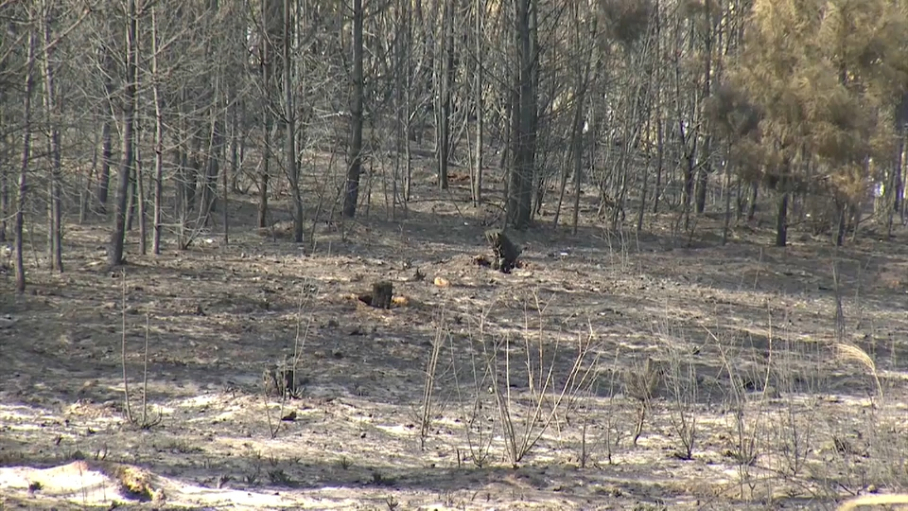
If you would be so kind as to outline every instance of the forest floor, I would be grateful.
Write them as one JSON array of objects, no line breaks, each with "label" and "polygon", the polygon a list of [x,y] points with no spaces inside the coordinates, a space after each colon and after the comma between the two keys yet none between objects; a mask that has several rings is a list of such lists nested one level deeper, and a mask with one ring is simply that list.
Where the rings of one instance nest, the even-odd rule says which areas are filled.
[{"label": "forest floor", "polygon": [[[0,275],[0,509],[169,508],[220,509],[831,509],[850,496],[908,490],[908,231],[884,242],[869,228],[839,251],[826,241],[793,231],[790,247],[772,248],[773,231],[738,225],[729,244],[720,246],[720,220],[703,216],[693,236],[671,233],[675,216],[647,216],[643,234],[607,230],[585,215],[577,235],[547,225],[511,235],[524,249],[522,267],[507,275],[472,263],[473,255],[490,253],[482,236],[493,210],[472,210],[462,185],[439,195],[427,184],[395,221],[377,209],[343,225],[319,223],[306,245],[250,228],[254,197],[234,199],[230,243],[224,244],[220,219],[185,252],[170,244],[161,256],[140,256],[132,233],[123,270],[104,268],[108,224],[67,225],[64,275],[30,267],[44,252],[29,246],[29,286],[25,296],[15,296],[9,269]],[[263,370],[295,354],[300,393],[294,399],[264,394]],[[389,311],[371,308],[354,298],[379,280],[392,281],[397,301]],[[129,385],[131,422],[124,405],[124,361]]]}]

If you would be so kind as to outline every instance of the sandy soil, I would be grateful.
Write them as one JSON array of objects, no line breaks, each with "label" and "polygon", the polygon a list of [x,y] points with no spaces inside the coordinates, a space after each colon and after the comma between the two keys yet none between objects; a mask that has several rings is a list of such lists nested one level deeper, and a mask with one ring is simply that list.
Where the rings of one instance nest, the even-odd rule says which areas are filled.
[{"label": "sandy soil", "polygon": [[[739,226],[730,245],[718,246],[718,221],[703,218],[694,237],[671,235],[671,217],[648,219],[646,234],[608,232],[588,217],[577,236],[547,227],[512,235],[524,249],[525,266],[508,275],[471,264],[473,255],[487,253],[482,234],[492,210],[472,211],[459,187],[447,195],[416,200],[405,218],[389,219],[376,208],[353,224],[317,226],[315,247],[259,233],[242,222],[255,216],[252,203],[237,204],[229,245],[224,245],[219,221],[186,252],[169,247],[160,257],[140,256],[132,243],[124,271],[104,268],[106,225],[68,225],[64,275],[31,268],[27,295],[15,297],[8,270],[0,277],[0,509],[168,508],[216,509],[830,509],[850,495],[897,492],[908,487],[906,385],[908,365],[908,233],[882,242],[869,230],[841,251],[796,232],[790,248],[771,248],[772,232]],[[298,398],[264,394],[262,371],[297,353]],[[373,309],[351,298],[382,279],[391,281],[400,302],[389,311]],[[539,439],[517,463],[509,458],[500,395],[506,402],[515,438]],[[124,407],[124,338],[132,423]],[[437,358],[426,412],[427,368],[434,352]]]}]

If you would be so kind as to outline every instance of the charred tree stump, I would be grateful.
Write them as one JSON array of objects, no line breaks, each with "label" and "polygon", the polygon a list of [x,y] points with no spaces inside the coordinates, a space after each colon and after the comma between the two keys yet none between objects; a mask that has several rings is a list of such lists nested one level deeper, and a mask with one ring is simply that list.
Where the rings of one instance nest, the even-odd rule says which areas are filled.
[{"label": "charred tree stump", "polygon": [[485,238],[493,250],[494,254],[494,258],[491,265],[494,269],[500,270],[504,273],[508,273],[517,266],[517,261],[521,251],[506,235],[502,230],[497,229],[485,231]]},{"label": "charred tree stump", "polygon": [[391,282],[385,281],[373,283],[373,288],[371,304],[374,307],[384,309],[390,309],[392,301],[393,286]]}]

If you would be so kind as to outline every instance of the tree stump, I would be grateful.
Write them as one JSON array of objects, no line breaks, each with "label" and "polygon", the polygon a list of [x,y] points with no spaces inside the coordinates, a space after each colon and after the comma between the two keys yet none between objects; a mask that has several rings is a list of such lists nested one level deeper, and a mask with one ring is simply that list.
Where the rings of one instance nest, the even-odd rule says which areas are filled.
[{"label": "tree stump", "polygon": [[393,287],[392,283],[387,281],[381,281],[379,282],[373,283],[373,290],[371,304],[373,307],[385,309],[390,309],[392,301]]},{"label": "tree stump", "polygon": [[517,264],[517,260],[521,251],[506,235],[501,229],[493,229],[485,232],[485,238],[492,248],[495,256],[492,262],[492,267],[505,273],[509,273]]}]

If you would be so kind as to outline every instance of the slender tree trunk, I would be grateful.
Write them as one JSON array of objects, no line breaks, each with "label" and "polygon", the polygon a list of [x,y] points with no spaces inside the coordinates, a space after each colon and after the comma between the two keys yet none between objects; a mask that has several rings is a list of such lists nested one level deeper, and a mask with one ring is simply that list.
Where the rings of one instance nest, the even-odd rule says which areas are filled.
[{"label": "slender tree trunk", "polygon": [[[10,212],[10,204],[9,181],[11,176],[6,165],[0,165],[0,244],[7,241],[8,216]],[[0,103],[0,126],[4,126],[5,116],[5,105]],[[1,142],[8,145],[6,146],[11,146],[5,134]],[[2,73],[4,66],[0,62],[0,73]]]},{"label": "slender tree trunk", "polygon": [[473,99],[476,112],[476,136],[475,140],[476,150],[473,172],[471,178],[471,195],[473,206],[478,208],[482,203],[483,167],[484,145],[484,106],[483,95],[484,83],[483,54],[484,50],[483,39],[484,35],[483,28],[483,22],[485,15],[485,2],[481,0],[474,0],[474,29],[476,60],[474,75],[475,85]]},{"label": "slender tree trunk", "polygon": [[161,254],[161,238],[163,226],[163,178],[164,156],[164,121],[160,88],[158,82],[159,75],[158,60],[158,37],[156,13],[156,6],[152,3],[151,10],[151,40],[152,50],[151,54],[152,90],[155,112],[155,131],[154,146],[155,157],[153,223],[153,233],[152,250],[155,255]]},{"label": "slender tree trunk", "polygon": [[[79,224],[82,225],[87,221],[89,208],[92,195],[91,191],[93,186],[93,181],[98,164],[98,152],[97,147],[101,141],[99,139],[94,141],[93,145],[91,166],[89,168],[84,184],[81,188],[79,195]],[[0,125],[2,125],[2,120],[0,120]]]},{"label": "slender tree trunk", "polygon": [[[144,179],[145,175],[141,149],[142,134],[141,125],[137,122],[133,132],[134,172],[132,182],[133,193],[131,194],[133,205],[130,209],[130,215],[127,230],[131,230],[131,220],[134,216],[138,223],[139,237],[139,253],[144,256],[148,251],[147,224],[146,220],[147,200]],[[142,43],[138,38],[142,35],[138,30],[138,20],[136,20],[137,27],[136,38],[134,42],[136,70],[134,74],[135,78],[135,93],[133,97],[134,105],[133,112],[140,112],[141,108],[140,83],[139,85],[141,63],[139,62]]]},{"label": "slender tree trunk", "polygon": [[230,189],[228,187],[228,173],[226,169],[221,172],[222,180],[223,199],[222,210],[222,214],[224,234],[223,240],[225,246],[229,244],[229,200]]},{"label": "slender tree trunk", "polygon": [[[574,116],[571,129],[570,143],[567,160],[562,170],[558,201],[553,220],[553,226],[558,227],[563,202],[566,191],[569,174],[573,171],[575,178],[581,173],[582,155],[582,133],[585,87],[582,76],[577,76],[578,81],[574,111]],[[572,230],[576,233],[576,223],[579,211],[579,202],[575,202],[575,206],[572,221]],[[579,187],[575,186],[575,197],[579,199]]]},{"label": "slender tree trunk", "polygon": [[[640,195],[640,203],[638,209],[636,223],[636,233],[642,233],[646,207],[646,201],[648,193],[648,189],[649,173],[651,168],[652,162],[651,156],[647,155],[647,160],[643,171],[641,192]],[[646,124],[647,132],[649,132],[651,113],[646,115]]]},{"label": "slender tree trunk", "polygon": [[848,222],[847,217],[848,207],[845,201],[836,200],[836,209],[837,215],[836,228],[833,239],[836,247],[840,247],[844,245],[845,235],[846,235]]},{"label": "slender tree trunk", "polygon": [[265,228],[267,224],[268,208],[268,200],[270,171],[271,151],[271,125],[270,114],[265,107],[266,111],[263,116],[264,120],[263,125],[263,134],[265,141],[262,157],[263,161],[262,165],[262,169],[259,176],[259,197],[257,223],[260,228]]},{"label": "slender tree trunk", "polygon": [[16,213],[14,224],[16,289],[19,294],[24,293],[26,285],[26,280],[24,264],[24,214],[27,190],[27,178],[30,164],[31,136],[31,100],[34,89],[34,65],[36,58],[36,49],[38,41],[37,33],[32,29],[29,35],[29,43],[25,76],[23,115],[23,135],[22,156],[18,183]]},{"label": "slender tree trunk", "polygon": [[732,174],[728,156],[730,152],[730,148],[727,148],[725,152],[726,156],[725,163],[725,214],[723,226],[722,243],[723,247],[727,243],[730,226],[731,216],[731,174]]},{"label": "slender tree trunk", "polygon": [[[892,238],[892,231],[894,215],[897,214],[901,206],[902,192],[901,171],[905,146],[905,136],[902,128],[897,129],[898,137],[898,141],[891,165],[888,171],[883,196],[876,201],[880,203],[881,214],[885,220],[887,232],[887,239]],[[877,202],[874,206],[876,214],[877,206]]]},{"label": "slender tree trunk", "polygon": [[537,86],[538,60],[536,38],[536,7],[535,0],[516,0],[516,23],[515,30],[517,50],[517,64],[516,79],[515,123],[513,165],[509,188],[508,213],[508,224],[517,229],[527,228],[531,219],[535,162],[537,110]]},{"label": "slender tree trunk", "polygon": [[748,222],[754,219],[757,207],[758,194],[759,188],[759,183],[753,182],[751,185],[750,196],[748,202],[748,209],[746,218]]},{"label": "slender tree trunk", "polygon": [[[412,187],[412,167],[411,138],[410,134],[413,129],[413,98],[412,91],[414,78],[412,66],[413,62],[413,31],[411,2],[408,0],[405,18],[405,51],[404,62],[406,87],[404,91],[404,114],[406,134],[404,138],[404,188],[403,193],[404,203],[408,203],[411,197]],[[415,0],[418,9],[422,0]]]},{"label": "slender tree trunk", "polygon": [[125,229],[127,233],[133,231],[133,224],[136,214],[137,202],[137,188],[136,175],[141,171],[138,150],[138,145],[136,139],[133,142],[133,171],[130,179],[127,206],[126,227]]},{"label": "slender tree trunk", "polygon": [[442,27],[442,35],[440,39],[440,49],[436,64],[442,70],[439,74],[440,84],[435,110],[436,114],[436,147],[438,182],[439,189],[448,189],[448,176],[449,154],[451,143],[450,127],[452,112],[452,89],[454,85],[454,13],[454,0],[444,0]]},{"label": "slender tree trunk", "polygon": [[260,52],[260,58],[262,82],[262,118],[264,145],[262,153],[262,165],[259,180],[258,227],[263,228],[267,226],[268,206],[268,191],[270,176],[270,166],[273,138],[272,133],[272,114],[268,102],[268,95],[272,94],[273,52],[271,41],[271,28],[273,24],[272,18],[274,14],[269,7],[271,0],[261,0],[261,36],[262,40]]},{"label": "slender tree trunk", "polygon": [[147,255],[148,249],[148,243],[146,215],[147,199],[144,180],[145,176],[141,151],[139,131],[136,130],[135,152],[136,168],[134,181],[136,210],[136,217],[138,222],[139,234],[139,251],[142,256]]},{"label": "slender tree trunk", "polygon": [[662,193],[662,178],[664,167],[664,156],[665,152],[663,123],[661,114],[656,118],[657,138],[657,163],[653,197],[653,214],[658,214],[659,210],[659,204]]},{"label": "slender tree trunk", "polygon": [[208,226],[211,220],[211,215],[216,209],[218,178],[221,168],[221,160],[224,150],[224,138],[222,121],[220,115],[222,108],[222,104],[220,87],[221,79],[219,74],[214,80],[213,94],[214,98],[209,106],[209,117],[210,121],[207,152],[204,165],[204,182],[201,190],[202,194],[200,202],[200,213],[204,215],[203,225]]},{"label": "slender tree trunk", "polygon": [[134,99],[136,92],[136,75],[137,71],[136,58],[137,50],[135,46],[137,31],[137,23],[136,0],[127,0],[126,72],[126,83],[123,94],[123,110],[122,114],[123,122],[123,152],[118,173],[117,205],[108,253],[108,262],[112,267],[123,263],[124,247],[125,242],[127,206],[131,173],[133,165],[134,117]]},{"label": "slender tree trunk", "polygon": [[351,125],[350,164],[347,171],[343,211],[344,216],[351,218],[355,216],[359,195],[360,178],[362,165],[364,81],[363,58],[364,49],[363,40],[363,26],[364,16],[362,0],[353,0],[353,87],[351,103]]},{"label": "slender tree trunk", "polygon": [[778,202],[776,229],[776,238],[775,245],[778,247],[785,247],[787,243],[787,233],[789,196],[789,192],[781,192]]},{"label": "slender tree trunk", "polygon": [[283,0],[283,81],[286,125],[285,130],[285,159],[288,170],[288,177],[290,182],[294,209],[293,221],[294,233],[294,242],[303,243],[303,207],[301,191],[299,170],[296,159],[296,125],[293,90],[291,49],[292,41],[292,21],[291,0]]},{"label": "slender tree trunk", "polygon": [[[712,10],[713,4],[709,2],[704,2],[703,14],[706,33],[703,52],[704,58],[703,91],[698,103],[698,118],[703,119],[702,106],[711,94],[712,74],[713,42],[714,36],[713,31]],[[695,212],[701,215],[705,210],[710,169],[711,137],[707,129],[703,142],[700,146],[700,155],[698,163],[696,197]]]},{"label": "slender tree trunk", "polygon": [[893,173],[893,191],[895,196],[893,203],[893,210],[897,213],[903,210],[904,182],[902,178],[902,169],[904,165],[906,145],[905,140],[906,135],[903,129],[899,137],[898,148],[898,152],[896,158],[896,167]]},{"label": "slender tree trunk", "polygon": [[114,121],[110,112],[110,107],[113,103],[114,86],[110,78],[114,73],[112,57],[106,48],[101,50],[101,64],[105,72],[104,84],[106,93],[106,104],[109,108],[105,108],[102,115],[104,120],[102,126],[102,149],[101,166],[98,185],[98,210],[100,214],[106,215],[109,195],[110,170],[113,163],[112,125]]},{"label": "slender tree trunk", "polygon": [[[585,62],[575,65],[576,75],[575,95],[576,101],[571,131],[571,138],[569,152],[570,157],[569,164],[574,177],[574,197],[571,223],[573,235],[577,232],[579,218],[583,149],[584,128],[587,92],[589,85],[592,68],[592,61],[595,45],[584,43],[586,35],[581,22],[580,8],[579,4],[574,4],[570,7],[573,11],[573,33],[575,45],[580,48],[582,44],[588,44],[587,49],[583,53]],[[557,226],[567,185],[569,170],[566,164],[562,174],[561,190],[553,224]],[[596,16],[591,19],[591,32],[596,33]]]},{"label": "slender tree trunk", "polygon": [[209,225],[211,212],[216,211],[218,176],[220,172],[220,160],[223,150],[223,138],[221,122],[219,117],[220,109],[220,98],[217,83],[215,87],[215,98],[209,112],[210,124],[209,140],[204,173],[204,184],[202,188],[202,196],[200,202],[200,211],[205,214],[204,225]]},{"label": "slender tree trunk", "polygon": [[62,248],[63,231],[62,227],[61,168],[61,149],[60,132],[58,127],[59,115],[55,94],[55,78],[52,61],[52,30],[51,26],[53,13],[51,4],[45,0],[42,7],[43,15],[42,23],[44,42],[43,60],[44,74],[44,94],[46,113],[49,123],[49,134],[51,165],[51,174],[49,182],[49,214],[48,231],[50,268],[63,273]]}]

